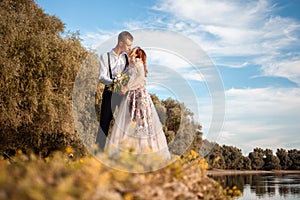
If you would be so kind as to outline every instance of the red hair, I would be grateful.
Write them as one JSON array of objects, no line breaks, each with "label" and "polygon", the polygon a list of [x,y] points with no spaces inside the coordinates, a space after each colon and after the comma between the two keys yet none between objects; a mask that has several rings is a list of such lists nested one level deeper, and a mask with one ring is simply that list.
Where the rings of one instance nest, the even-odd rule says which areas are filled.
[{"label": "red hair", "polygon": [[146,77],[148,72],[147,70],[146,63],[146,59],[147,57],[145,51],[139,47],[135,47],[132,51],[131,56],[133,56],[135,58],[140,58],[142,60],[144,67],[145,77]]}]

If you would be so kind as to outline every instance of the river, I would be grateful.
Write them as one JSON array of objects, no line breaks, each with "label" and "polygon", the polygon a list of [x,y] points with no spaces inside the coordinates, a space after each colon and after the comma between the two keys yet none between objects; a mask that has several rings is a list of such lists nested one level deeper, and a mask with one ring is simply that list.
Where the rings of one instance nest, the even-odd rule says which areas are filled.
[{"label": "river", "polygon": [[242,200],[278,200],[282,199],[287,200],[293,200],[300,199],[300,173],[293,173],[279,174],[275,173],[273,174],[267,173],[269,174],[242,174],[220,175],[209,175],[214,179],[220,183],[224,188],[228,186],[231,188],[235,186],[242,192],[242,196],[235,199]]}]

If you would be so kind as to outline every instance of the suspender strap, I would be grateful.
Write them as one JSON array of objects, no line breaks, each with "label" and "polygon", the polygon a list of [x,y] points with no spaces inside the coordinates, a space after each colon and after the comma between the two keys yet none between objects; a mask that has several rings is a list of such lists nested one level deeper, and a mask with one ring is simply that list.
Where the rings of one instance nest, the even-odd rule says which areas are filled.
[{"label": "suspender strap", "polygon": [[[110,54],[111,53],[107,52],[108,60],[109,74],[111,79],[113,79],[112,74],[111,66],[110,59]],[[125,55],[124,53],[126,62],[124,70],[126,69],[129,64],[128,57],[126,53]]]},{"label": "suspender strap", "polygon": [[124,70],[126,69],[129,64],[128,57],[126,53],[125,55],[124,53],[126,62]]},{"label": "suspender strap", "polygon": [[110,55],[108,51],[107,53],[108,59],[109,73],[111,79],[113,79],[112,74],[110,60]]}]

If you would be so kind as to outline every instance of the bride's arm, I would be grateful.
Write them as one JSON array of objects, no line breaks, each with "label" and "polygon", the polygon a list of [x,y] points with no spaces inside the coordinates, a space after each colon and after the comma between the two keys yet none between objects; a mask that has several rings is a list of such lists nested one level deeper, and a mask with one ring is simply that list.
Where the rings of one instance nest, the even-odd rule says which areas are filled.
[{"label": "bride's arm", "polygon": [[123,89],[124,91],[122,92],[127,92],[129,90],[141,87],[145,85],[145,76],[143,62],[140,60],[138,60],[135,62],[135,66],[137,70],[137,75],[136,73],[135,79],[129,81],[127,85],[126,86],[125,85]]}]

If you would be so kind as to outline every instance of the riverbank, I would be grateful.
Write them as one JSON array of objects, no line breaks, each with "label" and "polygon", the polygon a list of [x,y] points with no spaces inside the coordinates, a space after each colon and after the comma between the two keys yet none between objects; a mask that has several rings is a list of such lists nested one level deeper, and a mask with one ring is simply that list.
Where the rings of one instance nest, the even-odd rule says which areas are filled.
[{"label": "riverbank", "polygon": [[211,176],[218,176],[229,175],[246,174],[244,175],[251,174],[300,174],[300,170],[273,170],[269,171],[263,170],[228,170],[218,169],[215,169],[211,170],[207,170],[207,174]]},{"label": "riverbank", "polygon": [[[91,155],[76,159],[69,156],[73,152],[73,148],[66,148],[65,151],[61,151],[53,152],[50,157],[42,158],[34,154],[24,154],[20,149],[15,156],[8,159],[0,158],[0,199],[103,199],[112,199],[116,200],[131,199],[146,199],[157,200],[180,199],[208,199],[221,200],[226,199],[226,194],[220,184],[206,174],[206,163],[197,155],[192,155],[182,159],[178,159],[174,162],[163,168],[151,171],[151,164],[160,161],[159,158],[155,160],[148,160],[143,157],[135,157],[134,155],[122,154],[116,159],[111,159],[105,154],[98,153],[97,158],[101,158],[101,162],[95,157]],[[152,173],[142,173],[147,171]],[[194,158],[191,162],[190,157]]]}]

